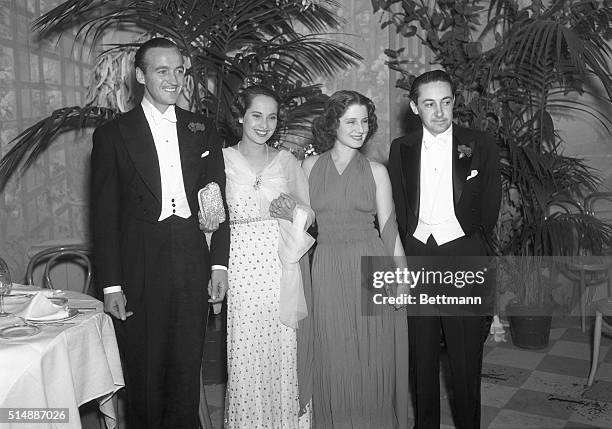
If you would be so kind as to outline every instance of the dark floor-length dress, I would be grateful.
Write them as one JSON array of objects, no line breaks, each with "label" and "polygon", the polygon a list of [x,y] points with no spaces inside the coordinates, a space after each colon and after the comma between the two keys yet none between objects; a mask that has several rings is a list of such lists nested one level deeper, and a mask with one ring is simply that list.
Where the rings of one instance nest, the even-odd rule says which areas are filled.
[{"label": "dark floor-length dress", "polygon": [[[362,305],[362,298],[360,265],[362,256],[384,256],[388,254],[374,223],[376,208],[376,186],[369,161],[360,153],[356,153],[343,172],[339,174],[329,152],[325,152],[315,163],[309,177],[311,207],[315,212],[318,228],[317,246],[314,254],[312,270],[312,323],[313,353],[312,378],[313,428],[349,429],[394,428],[398,426],[394,404],[396,383],[396,346],[395,342],[396,314],[390,306],[377,306],[375,314],[366,314]],[[405,355],[405,366],[409,361]]]}]

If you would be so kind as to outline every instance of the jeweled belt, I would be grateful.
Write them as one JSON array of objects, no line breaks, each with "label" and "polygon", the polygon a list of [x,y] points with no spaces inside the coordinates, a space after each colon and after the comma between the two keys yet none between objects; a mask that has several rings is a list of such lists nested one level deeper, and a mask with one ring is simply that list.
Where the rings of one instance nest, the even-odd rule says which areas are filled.
[{"label": "jeweled belt", "polygon": [[229,222],[230,226],[234,225],[251,223],[258,222],[262,222],[266,221],[275,220],[275,219],[268,217],[256,217],[254,218],[240,219],[230,220]]}]

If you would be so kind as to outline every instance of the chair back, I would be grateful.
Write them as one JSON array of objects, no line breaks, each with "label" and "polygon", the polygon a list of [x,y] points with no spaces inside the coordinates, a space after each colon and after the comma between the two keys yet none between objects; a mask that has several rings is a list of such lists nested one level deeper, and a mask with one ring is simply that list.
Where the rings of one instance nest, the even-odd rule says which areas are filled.
[{"label": "chair back", "polygon": [[89,256],[84,252],[73,250],[63,250],[65,251],[60,251],[50,257],[46,264],[43,276],[43,284],[50,289],[55,289],[50,276],[50,268],[60,259],[66,258],[68,257],[72,259],[76,258],[81,260],[84,262],[86,269],[86,275],[81,292],[86,293],[88,292],[91,281],[92,268]]},{"label": "chair back", "polygon": [[596,192],[589,195],[585,198],[585,208],[588,214],[592,215],[607,223],[612,224],[612,192]]},{"label": "chair back", "polygon": [[[596,192],[587,196],[584,203],[586,212],[590,215],[598,219],[611,227],[612,227],[612,192]],[[603,255],[610,255],[612,252],[612,244],[609,244],[601,250]]]},{"label": "chair back", "polygon": [[90,259],[90,249],[82,245],[63,245],[42,250],[34,255],[30,260],[27,267],[25,280],[27,284],[34,285],[33,276],[35,268],[41,263],[45,263],[44,273],[42,279],[43,287],[54,289],[55,288],[51,279],[50,272],[51,268],[63,260],[75,260],[85,268],[86,272],[85,277],[81,291],[87,293],[91,284],[92,266]]},{"label": "chair back", "polygon": [[577,213],[584,213],[584,208],[581,203],[572,199],[568,198],[559,198],[551,201],[547,204],[546,209],[546,219],[556,213],[568,214]]}]

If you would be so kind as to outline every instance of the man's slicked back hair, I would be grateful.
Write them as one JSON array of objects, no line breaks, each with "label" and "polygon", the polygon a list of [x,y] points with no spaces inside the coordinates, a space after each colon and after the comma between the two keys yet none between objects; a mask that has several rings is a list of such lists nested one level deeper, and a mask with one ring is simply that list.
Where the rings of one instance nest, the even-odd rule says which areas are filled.
[{"label": "man's slicked back hair", "polygon": [[144,72],[146,68],[146,64],[145,59],[147,51],[154,48],[174,48],[179,50],[177,45],[169,39],[158,37],[149,40],[142,44],[137,51],[135,55],[135,67],[140,68]]}]

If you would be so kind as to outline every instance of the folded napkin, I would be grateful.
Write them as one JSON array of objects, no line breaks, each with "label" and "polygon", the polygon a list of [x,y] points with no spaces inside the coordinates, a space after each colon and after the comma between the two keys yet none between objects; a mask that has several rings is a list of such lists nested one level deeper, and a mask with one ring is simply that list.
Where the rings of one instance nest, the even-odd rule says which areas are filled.
[{"label": "folded napkin", "polygon": [[25,319],[39,321],[46,321],[57,320],[65,318],[69,316],[69,310],[65,307],[54,304],[42,293],[47,291],[42,291],[37,293],[32,299],[17,311],[13,314]]}]

